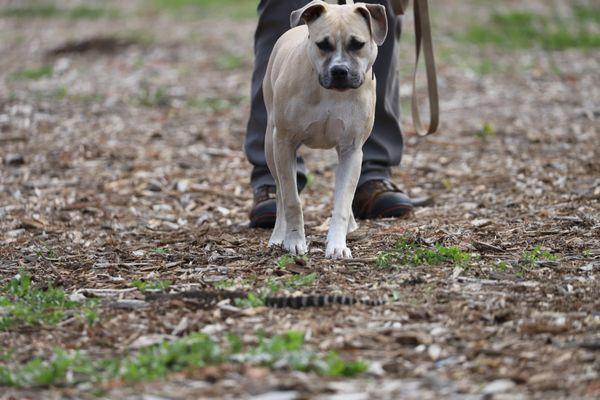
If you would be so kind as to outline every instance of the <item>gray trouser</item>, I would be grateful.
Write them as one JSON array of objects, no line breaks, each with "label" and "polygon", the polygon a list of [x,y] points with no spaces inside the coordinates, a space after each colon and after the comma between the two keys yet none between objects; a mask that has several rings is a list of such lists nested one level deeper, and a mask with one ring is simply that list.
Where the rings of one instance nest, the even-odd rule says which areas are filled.
[{"label": "gray trouser", "polygon": [[[379,50],[379,54],[373,68],[377,79],[377,98],[375,122],[372,133],[363,148],[364,155],[359,186],[367,181],[375,179],[389,179],[391,166],[399,165],[403,148],[403,141],[400,122],[399,87],[397,66],[398,58],[398,43],[401,32],[401,19],[394,15],[388,0],[365,0],[366,3],[382,4],[386,7],[388,16],[388,36]],[[269,171],[265,158],[264,141],[267,122],[267,115],[262,92],[262,84],[270,55],[276,41],[289,27],[289,17],[292,11],[306,5],[310,0],[261,0],[258,7],[259,18],[255,36],[255,62],[252,80],[251,95],[251,110],[247,128],[245,147],[247,158],[253,166],[251,184],[254,189],[264,185],[274,185],[274,180]],[[298,185],[301,189],[306,184],[306,170],[303,160],[298,158]]]}]

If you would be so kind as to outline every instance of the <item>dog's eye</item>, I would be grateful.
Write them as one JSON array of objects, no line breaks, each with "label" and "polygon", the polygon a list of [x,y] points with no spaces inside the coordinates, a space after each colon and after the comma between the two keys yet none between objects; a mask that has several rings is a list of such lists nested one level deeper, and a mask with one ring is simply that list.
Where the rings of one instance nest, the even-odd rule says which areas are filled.
[{"label": "dog's eye", "polygon": [[334,49],[333,45],[331,44],[327,38],[321,41],[316,43],[317,47],[321,50],[327,52],[333,51]]},{"label": "dog's eye", "polygon": [[360,41],[355,38],[352,38],[348,46],[348,50],[353,51],[358,51],[362,49],[364,47],[365,43]]}]

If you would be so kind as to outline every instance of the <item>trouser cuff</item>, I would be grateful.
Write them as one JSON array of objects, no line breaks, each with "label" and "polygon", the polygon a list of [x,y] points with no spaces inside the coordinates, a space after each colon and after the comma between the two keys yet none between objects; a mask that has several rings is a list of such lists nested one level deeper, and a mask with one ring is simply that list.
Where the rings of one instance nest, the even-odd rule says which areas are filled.
[{"label": "trouser cuff", "polygon": [[[251,185],[254,191],[262,186],[275,186],[275,181],[268,168],[264,168],[254,167],[251,176]],[[302,171],[298,171],[297,176],[297,186],[299,191],[302,191],[306,185],[307,181],[306,174]]]},{"label": "trouser cuff", "polygon": [[391,172],[389,167],[387,166],[369,163],[364,163],[362,167],[361,173],[357,187],[359,187],[365,183],[372,180],[391,180]]}]

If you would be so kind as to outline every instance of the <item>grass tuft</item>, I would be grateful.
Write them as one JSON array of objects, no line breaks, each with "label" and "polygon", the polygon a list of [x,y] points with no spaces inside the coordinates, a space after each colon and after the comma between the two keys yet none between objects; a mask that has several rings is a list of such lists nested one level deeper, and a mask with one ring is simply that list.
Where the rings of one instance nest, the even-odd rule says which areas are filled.
[{"label": "grass tuft", "polygon": [[308,257],[306,255],[300,256],[295,256],[288,254],[283,254],[277,261],[277,268],[280,269],[284,269],[287,267],[291,265],[295,265],[299,264],[302,265],[306,265],[308,261]]},{"label": "grass tuft", "polygon": [[376,260],[376,265],[381,268],[395,268],[400,266],[411,265],[415,266],[420,265],[433,265],[450,264],[460,267],[466,267],[471,259],[471,255],[461,250],[457,247],[447,247],[440,244],[435,244],[433,248],[429,248],[423,247],[421,243],[415,239],[409,236],[403,236],[396,243],[393,250],[379,253]]},{"label": "grass tuft", "polygon": [[84,353],[67,351],[58,349],[49,360],[36,358],[22,365],[10,367],[0,362],[0,385],[27,388],[55,385],[72,386],[85,382],[98,383],[117,379],[129,382],[155,380],[163,377],[172,372],[184,371],[191,368],[198,368],[228,362],[238,362],[262,365],[279,369],[283,367],[293,370],[312,372],[328,376],[355,376],[367,370],[367,364],[362,361],[346,361],[333,352],[322,355],[305,346],[303,332],[291,331],[284,334],[267,338],[260,334],[258,345],[244,348],[241,338],[231,334],[227,334],[228,346],[221,346],[207,335],[202,333],[195,333],[175,341],[162,343],[121,357],[94,359]]},{"label": "grass tuft", "polygon": [[482,140],[487,140],[488,138],[492,138],[496,136],[496,131],[492,124],[486,121],[483,125],[481,130],[476,133],[477,137]]},{"label": "grass tuft", "polygon": [[548,251],[542,250],[540,245],[536,245],[531,251],[524,251],[521,256],[519,261],[522,265],[530,267],[535,267],[539,262],[546,261],[557,261],[559,258]]},{"label": "grass tuft", "polygon": [[97,316],[94,308],[96,303],[92,301],[82,303],[71,301],[63,290],[59,288],[55,288],[51,285],[44,289],[35,288],[32,284],[31,277],[28,273],[22,271],[9,282],[9,283],[0,289],[0,331],[9,329],[16,326],[37,326],[45,324],[56,324],[61,321],[69,314],[77,313],[90,324],[94,322]]},{"label": "grass tuft", "polygon": [[44,78],[51,77],[53,74],[53,68],[50,66],[43,66],[38,68],[26,69],[13,73],[13,78],[19,80],[38,80]]},{"label": "grass tuft", "polygon": [[137,100],[140,105],[147,107],[166,107],[170,105],[170,99],[165,88],[161,87],[154,88],[152,89],[145,86],[141,88],[141,91],[137,97]]}]

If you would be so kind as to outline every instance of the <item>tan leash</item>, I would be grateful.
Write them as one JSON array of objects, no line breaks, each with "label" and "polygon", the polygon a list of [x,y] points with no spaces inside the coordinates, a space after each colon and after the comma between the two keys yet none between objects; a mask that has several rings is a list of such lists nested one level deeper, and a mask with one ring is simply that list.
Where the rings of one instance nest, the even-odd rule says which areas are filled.
[{"label": "tan leash", "polygon": [[[439,126],[439,100],[436,69],[431,30],[431,24],[428,0],[414,0],[414,17],[415,23],[416,55],[415,66],[413,76],[412,109],[412,115],[414,127],[418,135],[425,136],[436,132]],[[427,130],[423,127],[418,106],[416,87],[418,68],[421,52],[422,48],[425,61],[430,111],[430,122]],[[409,0],[391,0],[392,6],[397,15],[404,14],[408,6]]]}]

